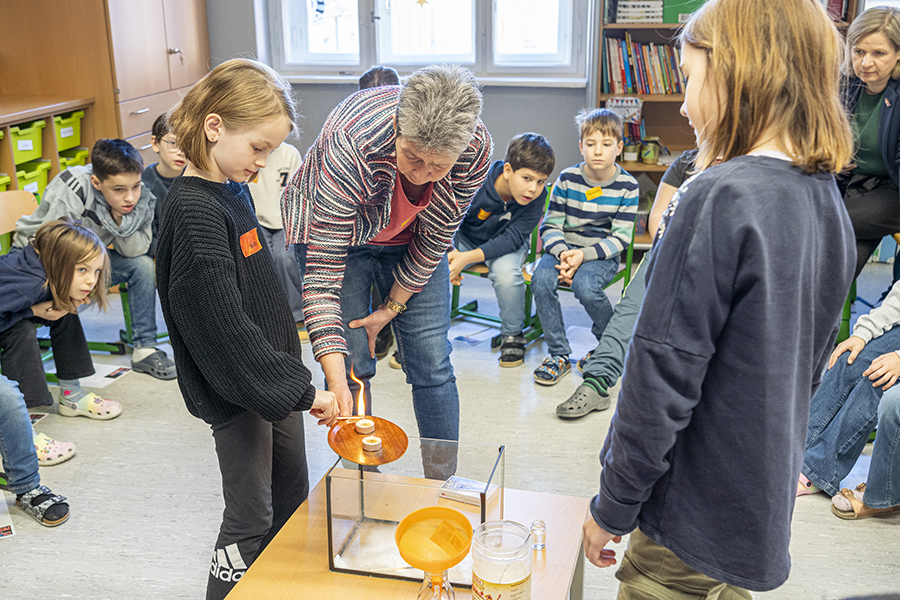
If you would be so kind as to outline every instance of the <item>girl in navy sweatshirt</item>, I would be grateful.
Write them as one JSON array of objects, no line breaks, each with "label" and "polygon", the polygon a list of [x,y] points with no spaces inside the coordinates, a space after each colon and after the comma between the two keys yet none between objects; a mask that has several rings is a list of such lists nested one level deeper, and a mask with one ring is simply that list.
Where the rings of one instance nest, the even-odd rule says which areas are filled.
[{"label": "girl in navy sweatshirt", "polygon": [[57,370],[61,385],[60,412],[63,416],[86,416],[97,419],[110,419],[122,412],[119,403],[103,399],[78,389],[78,378],[92,374],[93,367],[76,308],[94,301],[105,309],[109,274],[109,261],[106,249],[94,232],[65,217],[42,225],[24,250],[0,257],[0,363],[4,376],[0,377],[0,454],[10,490],[17,494],[16,505],[43,524],[49,526],[59,525],[68,518],[68,504],[41,484],[37,466],[56,464],[74,456],[74,445],[53,440],[42,434],[34,434],[25,404],[30,395],[51,403],[35,331],[35,325],[49,325]]}]

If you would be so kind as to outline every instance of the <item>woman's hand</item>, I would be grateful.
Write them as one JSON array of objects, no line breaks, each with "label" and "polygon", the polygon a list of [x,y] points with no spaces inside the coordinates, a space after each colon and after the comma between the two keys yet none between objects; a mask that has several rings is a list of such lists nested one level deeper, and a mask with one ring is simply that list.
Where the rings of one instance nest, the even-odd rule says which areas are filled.
[{"label": "woman's hand", "polygon": [[59,310],[53,307],[53,300],[49,300],[35,304],[31,308],[34,316],[49,321],[55,321],[67,314],[65,311]]},{"label": "woman's hand", "polygon": [[341,416],[350,416],[352,413],[353,399],[347,383],[344,363],[345,355],[339,352],[334,352],[322,356],[318,359],[325,376],[328,389],[333,393],[336,398],[339,410]]},{"label": "woman's hand", "polygon": [[381,329],[391,321],[397,313],[383,305],[363,319],[357,319],[350,322],[349,327],[353,329],[364,327],[367,333],[368,343],[371,358],[375,358],[375,345],[377,336]]},{"label": "woman's hand", "polygon": [[900,376],[900,357],[895,351],[882,355],[873,360],[870,366],[862,375],[873,381],[873,387],[878,387],[883,386],[881,390],[886,391],[892,387]]},{"label": "woman's hand", "polygon": [[317,390],[313,404],[310,410],[310,414],[318,419],[318,424],[330,426],[335,423],[340,412],[337,399],[334,393],[324,390]]},{"label": "woman's hand", "polygon": [[850,353],[847,359],[847,364],[852,364],[860,352],[865,347],[866,343],[862,338],[855,336],[851,336],[836,346],[830,357],[828,367],[829,369],[833,367],[839,357],[845,352],[849,351]]}]

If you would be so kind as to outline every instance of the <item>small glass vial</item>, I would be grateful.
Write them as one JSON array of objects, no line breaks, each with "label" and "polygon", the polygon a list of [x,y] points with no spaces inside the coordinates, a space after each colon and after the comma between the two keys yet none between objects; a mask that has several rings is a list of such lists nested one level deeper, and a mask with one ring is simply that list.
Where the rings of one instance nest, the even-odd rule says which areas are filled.
[{"label": "small glass vial", "polygon": [[546,545],[546,525],[543,521],[538,519],[533,521],[531,525],[531,547],[535,550],[544,550]]}]

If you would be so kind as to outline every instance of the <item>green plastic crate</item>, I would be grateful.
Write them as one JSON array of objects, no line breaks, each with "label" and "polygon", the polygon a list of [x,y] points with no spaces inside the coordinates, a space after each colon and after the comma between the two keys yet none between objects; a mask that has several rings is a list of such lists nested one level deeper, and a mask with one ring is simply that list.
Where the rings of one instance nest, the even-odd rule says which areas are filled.
[{"label": "green plastic crate", "polygon": [[705,0],[664,0],[663,9],[663,23],[684,23],[689,19],[690,15],[701,7],[705,2]]},{"label": "green plastic crate", "polygon": [[0,236],[0,255],[7,255],[11,246],[12,233],[7,233]]},{"label": "green plastic crate", "polygon": [[28,191],[36,195],[41,195],[46,187],[48,182],[48,173],[51,167],[50,160],[42,159],[18,165],[20,167],[17,171],[18,186],[20,190]]},{"label": "green plastic crate", "polygon": [[45,120],[41,120],[10,127],[11,141],[13,146],[14,158],[15,165],[41,158],[42,154],[42,130],[46,125]]},{"label": "green plastic crate", "polygon": [[61,151],[60,154],[60,168],[63,170],[73,166],[85,166],[87,163],[87,159],[90,153],[89,149],[82,147]]},{"label": "green plastic crate", "polygon": [[80,146],[81,142],[81,121],[84,116],[84,111],[76,111],[56,116],[54,118],[56,132],[57,146],[59,151],[66,150]]},{"label": "green plastic crate", "polygon": [[11,177],[4,173],[0,173],[0,192],[7,191],[9,183],[11,182]]}]

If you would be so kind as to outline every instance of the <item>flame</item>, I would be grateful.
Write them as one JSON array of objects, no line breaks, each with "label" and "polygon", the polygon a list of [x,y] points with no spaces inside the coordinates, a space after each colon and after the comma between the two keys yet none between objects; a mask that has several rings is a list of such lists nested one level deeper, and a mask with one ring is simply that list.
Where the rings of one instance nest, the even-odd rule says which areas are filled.
[{"label": "flame", "polygon": [[359,386],[359,391],[357,401],[357,416],[364,416],[366,413],[365,408],[364,389],[364,385],[362,381],[355,376],[354,370],[351,364],[351,371],[350,375],[352,380],[356,382]]}]

